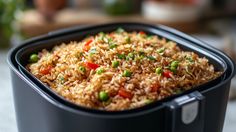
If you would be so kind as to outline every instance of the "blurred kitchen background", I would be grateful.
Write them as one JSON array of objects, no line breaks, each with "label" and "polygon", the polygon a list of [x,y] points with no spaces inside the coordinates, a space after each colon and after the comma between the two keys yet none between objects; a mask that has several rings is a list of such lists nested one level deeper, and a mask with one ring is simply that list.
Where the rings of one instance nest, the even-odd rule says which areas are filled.
[{"label": "blurred kitchen background", "polygon": [[[121,21],[130,22],[141,22],[153,24],[161,24],[175,28],[181,31],[196,37],[205,42],[229,54],[232,58],[236,59],[236,0],[0,0],[0,132],[17,132],[11,88],[9,70],[6,61],[7,53],[10,48],[19,44],[26,39],[60,29],[73,26],[87,25]],[[236,128],[236,79],[233,79],[230,94],[225,123],[224,132],[235,132]]]}]

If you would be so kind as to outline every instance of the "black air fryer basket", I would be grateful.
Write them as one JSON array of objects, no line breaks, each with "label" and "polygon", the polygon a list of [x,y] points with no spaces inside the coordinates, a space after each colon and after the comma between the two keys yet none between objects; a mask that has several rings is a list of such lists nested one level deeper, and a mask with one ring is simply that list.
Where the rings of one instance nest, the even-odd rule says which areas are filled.
[{"label": "black air fryer basket", "polygon": [[[146,131],[163,132],[222,132],[230,84],[231,80],[235,73],[235,68],[234,64],[230,58],[219,50],[215,49],[196,39],[173,29],[163,26],[155,26],[146,24],[134,23],[116,23],[103,25],[84,27],[77,27],[50,33],[46,35],[31,39],[25,42],[21,45],[11,50],[9,54],[8,60],[11,70],[12,82],[18,127],[19,132],[106,132],[142,132]],[[87,35],[94,35],[100,32],[110,32],[115,30],[120,27],[128,31],[140,31],[140,30],[172,40],[178,43],[181,48],[188,51],[193,51],[197,53],[201,56],[205,56],[216,69],[224,72],[221,76],[209,82],[180,94],[172,96],[143,107],[130,110],[111,112],[91,109],[82,107],[71,103],[55,93],[41,82],[25,69],[30,54],[38,52],[45,48],[49,50],[53,47],[63,42],[78,41],[82,40]]]}]

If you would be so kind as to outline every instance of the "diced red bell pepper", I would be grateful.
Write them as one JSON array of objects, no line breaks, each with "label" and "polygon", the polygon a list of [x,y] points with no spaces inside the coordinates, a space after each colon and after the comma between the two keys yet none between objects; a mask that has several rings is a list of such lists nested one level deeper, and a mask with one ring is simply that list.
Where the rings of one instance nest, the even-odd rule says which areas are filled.
[{"label": "diced red bell pepper", "polygon": [[115,38],[114,33],[110,33],[109,35],[111,38]]},{"label": "diced red bell pepper", "polygon": [[164,77],[171,78],[172,74],[172,72],[168,70],[167,70],[163,72]]},{"label": "diced red bell pepper", "polygon": [[139,33],[140,35],[144,35],[147,34],[143,31],[140,31]]},{"label": "diced red bell pepper", "polygon": [[91,69],[95,69],[94,70],[98,68],[99,66],[100,65],[90,62],[85,62],[84,64],[87,68]]},{"label": "diced red bell pepper", "polygon": [[88,50],[89,52],[90,47],[90,43],[92,43],[94,41],[91,39],[87,41],[84,45],[83,50],[87,52]]},{"label": "diced red bell pepper", "polygon": [[118,95],[125,98],[133,99],[131,98],[133,97],[132,92],[131,94],[128,90],[127,92],[124,88],[121,88],[120,90],[119,88]]},{"label": "diced red bell pepper", "polygon": [[40,68],[40,73],[45,75],[49,74],[51,70],[51,69],[54,67],[50,65],[46,67],[45,67],[41,69]]}]

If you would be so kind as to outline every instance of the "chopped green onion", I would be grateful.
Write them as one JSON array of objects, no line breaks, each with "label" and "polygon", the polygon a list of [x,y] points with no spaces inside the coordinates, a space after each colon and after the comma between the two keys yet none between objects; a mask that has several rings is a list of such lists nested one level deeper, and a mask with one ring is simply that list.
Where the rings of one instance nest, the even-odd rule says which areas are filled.
[{"label": "chopped green onion", "polygon": [[125,59],[125,55],[123,54],[117,54],[118,58],[121,59]]},{"label": "chopped green onion", "polygon": [[162,74],[163,71],[162,68],[158,67],[157,69],[156,67],[155,73],[158,74]]},{"label": "chopped green onion", "polygon": [[132,74],[133,73],[128,70],[126,70],[123,72],[123,76],[126,77],[130,77]]},{"label": "chopped green onion", "polygon": [[75,54],[76,58],[80,58],[80,57],[84,56],[83,53],[84,52],[80,52],[77,54]]},{"label": "chopped green onion", "polygon": [[100,75],[103,73],[104,73],[104,69],[102,68],[98,68],[96,71],[97,74]]},{"label": "chopped green onion", "polygon": [[164,69],[170,69],[170,66],[164,66]]},{"label": "chopped green onion", "polygon": [[187,59],[189,62],[193,62],[195,61],[191,58],[193,57],[186,57],[186,61]]},{"label": "chopped green onion", "polygon": [[137,61],[141,60],[146,56],[142,55],[140,55],[134,58],[136,59],[133,60]]},{"label": "chopped green onion", "polygon": [[96,48],[92,48],[88,51],[89,53],[89,55],[93,55],[93,54],[97,53]]},{"label": "chopped green onion", "polygon": [[78,69],[82,72],[85,73],[86,72],[86,68],[84,66],[80,66]]},{"label": "chopped green onion", "polygon": [[147,56],[148,59],[154,61],[157,59],[152,56]]},{"label": "chopped green onion", "polygon": [[104,36],[106,34],[103,32],[101,32],[98,34]]},{"label": "chopped green onion", "polygon": [[145,52],[141,51],[139,51],[139,55],[145,55]]},{"label": "chopped green onion", "polygon": [[123,28],[119,27],[116,31],[117,33],[121,33],[125,31]]},{"label": "chopped green onion", "polygon": [[125,40],[126,40],[126,43],[131,43],[131,39],[128,35]]},{"label": "chopped green onion", "polygon": [[157,49],[157,53],[163,53],[165,51],[165,47],[164,47]]},{"label": "chopped green onion", "polygon": [[107,40],[109,44],[111,44],[113,40],[112,38],[108,38],[108,40]]},{"label": "chopped green onion", "polygon": [[182,93],[183,91],[179,88],[175,90],[175,93],[178,94]]},{"label": "chopped green onion", "polygon": [[119,61],[113,61],[112,63],[112,67],[115,68],[117,68],[119,65]]},{"label": "chopped green onion", "polygon": [[146,56],[143,55],[140,55],[139,58],[142,59]]},{"label": "chopped green onion", "polygon": [[60,76],[59,79],[61,83],[64,83],[65,79],[63,76]]},{"label": "chopped green onion", "polygon": [[39,59],[39,58],[37,54],[32,54],[31,56],[30,54],[30,59],[28,60],[32,63],[36,63]]},{"label": "chopped green onion", "polygon": [[140,51],[137,53],[139,54],[138,59],[140,60],[144,58],[145,57],[145,53],[146,52]]},{"label": "chopped green onion", "polygon": [[145,102],[145,104],[149,104],[153,103],[153,100],[149,99],[146,99]]},{"label": "chopped green onion", "polygon": [[111,49],[116,48],[118,46],[115,44],[110,44],[109,47]]},{"label": "chopped green onion", "polygon": [[64,77],[62,76],[58,79],[60,79],[60,81],[64,81]]},{"label": "chopped green onion", "polygon": [[99,35],[100,35],[99,39],[102,40],[103,40],[105,36],[106,36],[104,32],[100,32]]},{"label": "chopped green onion", "polygon": [[153,35],[147,35],[147,39],[152,39],[153,37]]},{"label": "chopped green onion", "polygon": [[100,91],[99,94],[99,100],[102,101],[106,101],[110,98],[109,97],[108,93],[104,91]]},{"label": "chopped green onion", "polygon": [[134,59],[135,55],[134,57],[134,53],[129,53],[126,59],[129,60],[130,59]]}]

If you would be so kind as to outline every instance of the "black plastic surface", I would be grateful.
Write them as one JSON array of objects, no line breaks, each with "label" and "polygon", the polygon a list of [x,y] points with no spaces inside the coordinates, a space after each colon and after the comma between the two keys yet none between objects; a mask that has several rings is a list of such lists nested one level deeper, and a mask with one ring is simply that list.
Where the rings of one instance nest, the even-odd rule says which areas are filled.
[{"label": "black plastic surface", "polygon": [[[203,132],[204,130],[205,107],[205,98],[198,92],[194,92],[187,95],[177,98],[172,101],[167,102],[165,105],[167,106],[166,113],[165,113],[167,118],[166,119],[166,128],[165,126],[166,132]],[[184,119],[190,118],[191,118],[194,117],[193,120],[186,123]],[[193,104],[197,104],[197,106],[193,108],[188,106],[190,106]],[[186,108],[188,107],[188,111],[187,112],[182,109]],[[183,119],[183,116],[184,117],[186,118]],[[197,116],[192,116],[195,115]]]}]

